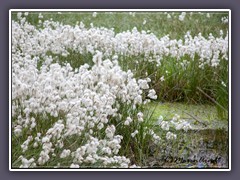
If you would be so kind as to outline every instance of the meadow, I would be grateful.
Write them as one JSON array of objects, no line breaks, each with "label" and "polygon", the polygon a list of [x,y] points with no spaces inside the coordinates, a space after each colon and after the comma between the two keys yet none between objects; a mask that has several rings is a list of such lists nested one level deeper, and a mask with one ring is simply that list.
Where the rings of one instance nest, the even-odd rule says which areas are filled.
[{"label": "meadow", "polygon": [[[223,129],[228,126],[229,82],[228,12],[12,12],[11,37],[12,47],[11,51],[12,77],[12,116],[11,121],[12,143],[12,168],[166,168],[195,168],[216,166],[215,162],[194,163],[190,166],[186,161],[192,156],[189,149],[194,131],[208,127],[215,128],[216,124],[221,125],[217,130]],[[216,134],[222,134],[221,138],[216,137],[218,143],[227,144],[227,134],[216,131]],[[169,157],[174,153],[175,163],[169,164],[165,157]],[[227,162],[223,163],[216,168],[226,168]],[[214,134],[207,132],[207,139]],[[153,158],[157,163],[151,164]],[[202,138],[196,135],[197,139]]]}]

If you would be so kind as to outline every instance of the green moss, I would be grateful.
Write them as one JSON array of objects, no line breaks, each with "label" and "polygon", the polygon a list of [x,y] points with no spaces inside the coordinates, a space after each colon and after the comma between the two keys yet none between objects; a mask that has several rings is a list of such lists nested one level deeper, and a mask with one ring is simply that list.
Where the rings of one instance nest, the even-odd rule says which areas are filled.
[{"label": "green moss", "polygon": [[146,109],[150,109],[150,111],[154,111],[152,116],[151,118],[157,120],[160,115],[163,116],[164,119],[172,119],[172,117],[176,114],[180,115],[181,118],[185,118],[187,119],[192,117],[190,115],[197,117],[197,118],[202,120],[205,121],[217,120],[218,119],[216,107],[215,106],[207,105],[191,105],[183,103],[167,103],[151,102],[153,103],[149,103],[146,107]]}]

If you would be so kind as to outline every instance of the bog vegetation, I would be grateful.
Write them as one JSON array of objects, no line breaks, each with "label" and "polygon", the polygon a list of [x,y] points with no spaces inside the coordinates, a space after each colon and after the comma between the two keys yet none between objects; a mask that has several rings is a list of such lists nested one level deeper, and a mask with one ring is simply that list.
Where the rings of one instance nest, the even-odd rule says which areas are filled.
[{"label": "bog vegetation", "polygon": [[[177,140],[185,137],[188,130],[192,128],[192,124],[175,114],[170,119],[160,114],[156,118],[155,105],[164,102],[182,102],[188,104],[209,104],[217,109],[217,118],[222,121],[228,120],[228,55],[228,12],[223,12],[13,12],[11,28],[12,34],[12,127],[12,168],[120,168],[149,167],[148,160],[152,153],[151,147],[156,145],[159,149],[168,147]],[[176,133],[181,129],[183,133]]]}]

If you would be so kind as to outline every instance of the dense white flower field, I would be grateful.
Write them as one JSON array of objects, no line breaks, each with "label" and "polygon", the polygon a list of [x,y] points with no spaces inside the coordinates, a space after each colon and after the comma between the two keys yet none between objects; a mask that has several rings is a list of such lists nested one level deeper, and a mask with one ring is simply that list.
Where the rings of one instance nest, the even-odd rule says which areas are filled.
[{"label": "dense white flower field", "polygon": [[[83,168],[87,167],[96,168],[108,167],[113,168],[117,167],[126,168],[143,166],[135,158],[141,157],[147,141],[160,145],[162,140],[174,140],[178,137],[170,128],[186,130],[192,128],[190,124],[182,120],[176,114],[170,123],[159,118],[158,125],[165,135],[161,136],[154,130],[155,124],[150,122],[149,114],[145,110],[144,105],[158,98],[155,89],[151,87],[151,76],[137,77],[132,69],[123,70],[118,61],[119,57],[129,58],[132,62],[136,56],[141,55],[145,61],[150,62],[158,66],[162,66],[162,59],[169,57],[177,59],[183,68],[191,64],[188,59],[179,61],[187,56],[193,59],[198,56],[198,69],[219,67],[221,61],[228,61],[228,32],[224,37],[222,31],[217,38],[211,34],[205,38],[200,34],[193,37],[189,31],[182,39],[170,39],[168,35],[159,38],[149,31],[138,31],[137,28],[116,34],[113,28],[95,27],[86,28],[82,22],[74,26],[66,25],[50,20],[41,21],[38,27],[32,25],[26,20],[27,14],[18,13],[18,21],[12,20],[12,136],[20,140],[14,146],[18,147],[17,154],[22,154],[15,160],[15,166],[22,168],[49,168],[53,167],[76,168]],[[58,58],[63,57],[67,59],[72,53],[92,55],[92,59],[87,59],[84,64],[74,69],[69,63],[60,64]],[[181,14],[178,20],[183,21],[186,14]],[[94,13],[92,18],[96,18],[98,14]],[[159,81],[164,81],[164,75]]]},{"label": "dense white flower field", "polygon": [[178,59],[187,55],[194,59],[194,56],[199,55],[199,67],[203,69],[205,65],[213,66],[218,66],[220,59],[228,60],[228,33],[224,38],[222,30],[219,37],[214,37],[211,33],[208,38],[204,38],[200,32],[198,36],[192,37],[189,31],[182,39],[178,40],[169,38],[168,35],[159,39],[152,33],[144,31],[140,32],[135,28],[126,32],[118,33],[116,34],[113,29],[93,27],[89,29],[84,28],[84,24],[80,22],[80,25],[74,27],[67,25],[63,25],[58,22],[50,21],[46,21],[42,22],[43,28],[39,30],[35,27],[26,22],[24,18],[20,19],[22,24],[15,22],[12,23],[13,38],[12,39],[13,47],[12,51],[15,52],[19,45],[25,54],[36,56],[44,56],[48,52],[64,56],[68,56],[70,50],[81,54],[88,53],[94,54],[98,51],[101,51],[106,58],[115,55],[121,55],[129,57],[140,55],[143,55],[146,61],[154,61],[157,65],[161,65],[161,59],[165,56],[169,56]]}]

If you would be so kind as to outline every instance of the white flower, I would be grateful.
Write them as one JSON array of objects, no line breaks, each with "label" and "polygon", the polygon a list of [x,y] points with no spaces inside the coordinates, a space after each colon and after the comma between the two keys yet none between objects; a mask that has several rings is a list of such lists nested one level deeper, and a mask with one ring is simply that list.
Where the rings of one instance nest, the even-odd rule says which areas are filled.
[{"label": "white flower", "polygon": [[24,142],[21,146],[22,150],[22,152],[24,152],[28,150],[28,146],[31,141],[33,140],[32,136],[28,136],[27,140],[25,141]]},{"label": "white flower", "polygon": [[180,116],[177,114],[176,113],[172,119],[174,121],[176,121],[180,119]]},{"label": "white flower", "polygon": [[157,144],[160,142],[161,138],[159,136],[154,133],[153,136],[154,143]]},{"label": "white flower", "polygon": [[38,17],[39,19],[43,18],[42,12],[41,14],[40,12]]},{"label": "white flower", "polygon": [[129,16],[130,15],[134,17],[135,17],[135,12],[129,12]]},{"label": "white flower", "polygon": [[15,127],[14,132],[16,136],[20,136],[22,132],[22,127],[19,125]]},{"label": "white flower", "polygon": [[161,115],[160,115],[157,120],[157,124],[160,125],[161,125],[161,124],[163,120],[163,116]]},{"label": "white flower", "polygon": [[169,129],[169,125],[168,122],[164,121],[163,120],[160,124],[161,128],[166,131],[170,130]]},{"label": "white flower", "polygon": [[227,24],[228,22],[228,17],[222,17],[221,20],[223,24]]},{"label": "white flower", "polygon": [[175,128],[177,129],[175,130],[179,130],[183,128],[183,124],[181,123],[177,123]]},{"label": "white flower", "polygon": [[225,87],[226,87],[226,83],[225,85],[224,81],[221,81],[221,84]]},{"label": "white flower", "polygon": [[114,134],[116,129],[114,125],[110,125],[112,126],[108,126],[105,131],[107,137],[111,139],[113,138]]},{"label": "white flower", "polygon": [[104,124],[103,123],[99,123],[97,127],[100,131],[104,126]]},{"label": "white flower", "polygon": [[182,21],[184,20],[186,13],[187,12],[182,12],[179,16],[179,20]]},{"label": "white flower", "polygon": [[184,122],[183,125],[183,130],[186,131],[187,131],[192,128],[192,127],[189,122]]},{"label": "white flower", "polygon": [[141,166],[138,166],[134,164],[129,167],[131,168],[141,168]]},{"label": "white flower", "polygon": [[46,143],[51,141],[50,140],[49,137],[45,137],[43,138],[42,139],[42,143]]},{"label": "white flower", "polygon": [[138,112],[137,117],[139,122],[143,122],[144,121],[143,118],[143,113],[142,112]]},{"label": "white flower", "polygon": [[144,18],[143,25],[145,25],[147,21],[146,22],[146,18],[145,20]]},{"label": "white flower", "polygon": [[61,154],[60,157],[61,158],[65,158],[69,156],[71,152],[68,148],[67,150],[65,149],[64,149]]},{"label": "white flower", "polygon": [[72,164],[71,163],[70,168],[79,168],[79,165],[77,164]]},{"label": "white flower", "polygon": [[97,54],[93,56],[93,62],[99,66],[101,65],[102,61],[102,52],[97,51]]},{"label": "white flower", "polygon": [[22,13],[23,12],[18,12],[17,14],[17,18],[20,19],[21,19]]},{"label": "white flower", "polygon": [[97,16],[97,12],[93,12],[92,16],[95,17]]},{"label": "white flower", "polygon": [[36,123],[34,122],[31,124],[31,128],[34,128],[36,125]]},{"label": "white flower", "polygon": [[38,147],[38,143],[36,141],[33,146],[35,148],[37,148]]},{"label": "white flower", "polygon": [[149,90],[149,92],[148,97],[152,99],[157,99],[157,97],[156,93],[154,89],[153,89]]},{"label": "white flower", "polygon": [[124,123],[124,125],[128,126],[130,123],[130,122],[126,120]]},{"label": "white flower", "polygon": [[132,122],[132,118],[128,116],[126,119],[127,121]]},{"label": "white flower", "polygon": [[24,15],[24,16],[28,16],[29,12],[25,12]]},{"label": "white flower", "polygon": [[141,89],[148,89],[149,87],[147,80],[143,80],[142,79],[138,80],[138,83]]},{"label": "white flower", "polygon": [[167,140],[173,140],[177,138],[177,135],[170,132],[167,132],[166,137]]},{"label": "white flower", "polygon": [[135,130],[132,134],[131,132],[131,136],[134,138],[136,135],[137,133],[138,135],[138,130]]},{"label": "white flower", "polygon": [[163,75],[160,79],[160,81],[164,81],[165,80]]},{"label": "white flower", "polygon": [[34,167],[35,166],[34,159],[35,158],[32,158],[28,160],[25,158],[21,156],[20,158],[22,162],[22,165],[21,163],[20,168],[25,168]]}]

